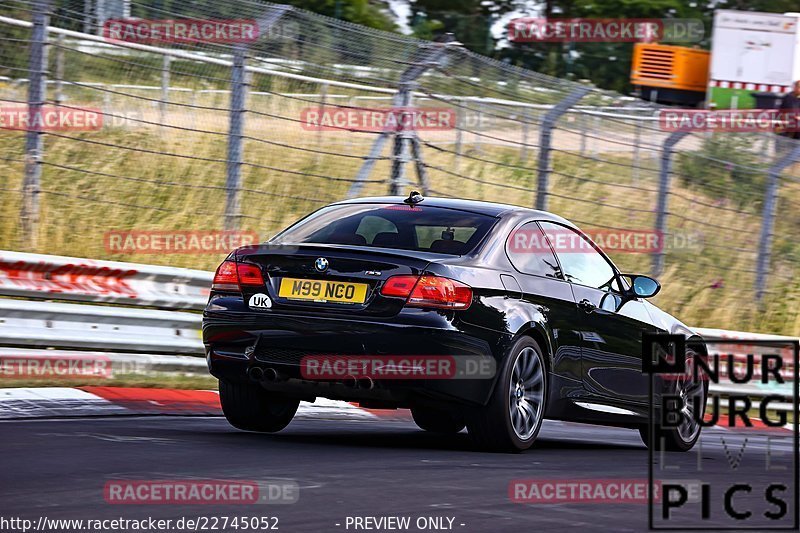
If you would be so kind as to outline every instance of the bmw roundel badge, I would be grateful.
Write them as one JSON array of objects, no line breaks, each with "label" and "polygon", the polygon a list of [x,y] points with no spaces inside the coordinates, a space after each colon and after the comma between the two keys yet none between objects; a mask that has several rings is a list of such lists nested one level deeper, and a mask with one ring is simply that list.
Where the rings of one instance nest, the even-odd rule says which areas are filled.
[{"label": "bmw roundel badge", "polygon": [[323,257],[319,257],[321,258],[317,258],[314,264],[316,270],[320,272],[323,272],[327,270],[329,266],[329,263],[327,259]]}]

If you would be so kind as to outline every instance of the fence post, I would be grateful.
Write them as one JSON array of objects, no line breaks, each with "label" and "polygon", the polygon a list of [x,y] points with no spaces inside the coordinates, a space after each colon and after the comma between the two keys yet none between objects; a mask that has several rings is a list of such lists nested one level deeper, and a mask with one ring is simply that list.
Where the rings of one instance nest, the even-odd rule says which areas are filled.
[{"label": "fence post", "polygon": [[[390,135],[394,136],[394,141],[392,164],[390,179],[390,194],[397,194],[402,180],[403,166],[408,160],[407,144],[414,137],[413,132],[401,131],[397,134],[385,129],[378,135],[360,168],[353,183],[348,192],[348,198],[353,198],[359,194],[376,161],[380,156],[384,146]],[[438,66],[444,58],[449,45],[459,45],[451,34],[446,34],[432,43],[422,45],[406,70],[401,74],[397,91],[392,100],[392,108],[406,107],[410,104],[411,92],[415,86],[415,81],[423,74],[431,68]],[[421,165],[421,153],[417,149],[417,160]]]},{"label": "fence post", "polygon": [[[326,103],[328,91],[328,83],[322,83],[320,93],[319,116],[322,117],[325,112]],[[323,136],[323,129],[319,128],[317,132],[316,141],[316,146],[317,150],[320,150],[323,144],[322,134]],[[322,153],[317,152],[315,155],[315,165],[320,165]]]},{"label": "fence post", "polygon": [[520,160],[524,162],[527,161],[528,153],[529,124],[530,118],[530,114],[527,108],[524,108],[524,111],[522,113],[523,122],[522,137],[522,142],[520,150]]},{"label": "fence post", "polygon": [[478,97],[475,101],[476,117],[476,121],[474,133],[473,138],[473,151],[477,153],[481,153],[481,136],[480,134],[483,130],[483,115],[481,109],[481,101]]},{"label": "fence post", "polygon": [[97,27],[97,34],[102,37],[103,27],[107,17],[106,12],[106,0],[95,0],[95,4],[96,8],[95,13],[95,19]]},{"label": "fence post", "polygon": [[34,4],[32,34],[29,61],[28,115],[31,123],[26,133],[22,207],[20,212],[23,244],[25,248],[34,249],[38,246],[39,198],[41,187],[41,180],[43,149],[43,137],[41,116],[42,108],[46,99],[47,35],[51,5],[51,0],[36,0]]},{"label": "fence post", "polygon": [[193,130],[196,126],[197,104],[198,104],[197,99],[197,91],[194,87],[191,92],[190,103],[190,118],[191,124],[190,126]]},{"label": "fence post", "polygon": [[689,133],[682,131],[675,131],[668,136],[663,145],[661,153],[661,160],[659,176],[659,189],[657,201],[655,229],[661,244],[660,249],[653,255],[652,270],[652,275],[657,276],[661,274],[664,266],[665,252],[663,245],[666,232],[666,222],[669,190],[670,188],[673,147],[683,138]]},{"label": "fence post", "polygon": [[459,172],[460,165],[462,154],[463,130],[466,126],[466,118],[463,111],[464,101],[456,98],[456,124],[454,154],[453,164],[455,173]]},{"label": "fence post", "polygon": [[410,140],[411,155],[415,163],[417,173],[419,182],[420,190],[423,194],[426,194],[429,188],[429,182],[426,169],[422,159],[421,149],[418,137],[412,137]]},{"label": "fence post", "polygon": [[633,165],[633,176],[634,180],[638,180],[640,173],[640,154],[641,132],[641,121],[637,119],[634,119],[634,125],[635,129],[634,142]]},{"label": "fence post", "polygon": [[57,106],[61,104],[64,100],[63,90],[64,72],[64,34],[57,34],[57,45],[55,61],[55,88],[54,101]]},{"label": "fence post", "polygon": [[[247,44],[240,42],[234,47],[231,80],[229,126],[226,171],[226,204],[224,218],[224,229],[229,230],[238,229],[240,216],[241,169],[243,162],[243,151],[244,115],[246,111],[246,98],[250,78],[246,68]],[[264,18],[258,20],[259,31],[266,36],[285,14],[292,11],[293,7],[284,5],[272,7]]]},{"label": "fence post", "polygon": [[559,118],[589,92],[592,88],[581,86],[576,88],[563,99],[552,107],[545,115],[542,121],[540,136],[540,143],[537,172],[538,171],[536,205],[536,209],[541,210],[547,210],[547,199],[548,181],[550,170],[550,148],[552,137],[552,130]]},{"label": "fence post", "polygon": [[238,44],[234,50],[231,78],[230,108],[227,163],[226,188],[226,202],[224,226],[226,230],[237,229],[239,225],[240,207],[241,169],[243,158],[242,148],[246,92],[246,45]]},{"label": "fence post", "polygon": [[160,124],[163,126],[166,122],[167,105],[169,100],[170,76],[171,56],[164,54],[162,57],[161,82],[161,95],[159,105],[159,110]]},{"label": "fence post", "polygon": [[[774,223],[780,185],[780,173],[789,166],[800,159],[800,142],[796,142],[789,146],[787,151],[768,169],[768,180],[762,212],[762,221],[757,258],[755,291],[757,301],[761,302],[766,288],[766,276],[770,266],[772,240]],[[792,142],[788,139],[787,145]]]},{"label": "fence post", "polygon": [[578,122],[580,130],[580,156],[585,158],[587,140],[586,133],[586,115],[582,110],[578,110]]},{"label": "fence post", "polygon": [[[112,108],[111,92],[108,90],[104,90],[103,95],[103,112],[105,118],[114,112]],[[102,87],[106,89],[109,87],[113,87],[106,84],[101,84]]]},{"label": "fence post", "polygon": [[[410,83],[401,83],[396,100],[397,105],[400,109],[399,114],[401,118],[399,132],[395,133],[394,140],[390,184],[388,194],[393,196],[401,193],[405,181],[404,168],[409,159],[408,154],[408,148],[409,138],[407,130],[403,125],[406,121],[407,114],[411,105],[411,98],[412,84]],[[399,112],[395,108],[392,112]]]}]

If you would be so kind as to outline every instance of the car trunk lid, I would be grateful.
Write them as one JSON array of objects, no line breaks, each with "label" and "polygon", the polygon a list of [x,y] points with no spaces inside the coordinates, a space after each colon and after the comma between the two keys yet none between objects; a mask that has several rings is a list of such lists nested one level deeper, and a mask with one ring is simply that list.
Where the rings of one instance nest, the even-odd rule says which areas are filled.
[{"label": "car trunk lid", "polygon": [[272,302],[272,309],[288,312],[340,313],[344,312],[370,315],[391,316],[399,312],[404,303],[402,299],[383,297],[379,292],[383,282],[393,275],[420,275],[430,262],[440,256],[431,253],[368,247],[319,244],[266,244],[240,249],[236,255],[236,261],[255,264],[261,267],[265,283],[265,287],[243,287],[243,295],[246,300],[265,290]]}]

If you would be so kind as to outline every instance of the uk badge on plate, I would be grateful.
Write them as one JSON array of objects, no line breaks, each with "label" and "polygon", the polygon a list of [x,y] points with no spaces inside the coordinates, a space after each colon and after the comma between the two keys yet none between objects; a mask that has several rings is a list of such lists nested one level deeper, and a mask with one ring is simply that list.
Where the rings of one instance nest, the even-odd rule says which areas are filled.
[{"label": "uk badge on plate", "polygon": [[249,301],[249,307],[254,308],[264,309],[268,309],[272,307],[272,302],[268,295],[259,293],[252,296]]}]

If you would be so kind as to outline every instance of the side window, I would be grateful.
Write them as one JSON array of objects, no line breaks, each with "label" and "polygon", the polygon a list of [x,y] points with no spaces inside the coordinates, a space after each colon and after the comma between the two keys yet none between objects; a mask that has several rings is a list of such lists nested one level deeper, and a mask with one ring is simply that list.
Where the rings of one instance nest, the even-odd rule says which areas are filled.
[{"label": "side window", "polygon": [[516,269],[523,273],[557,278],[561,278],[558,263],[546,238],[536,222],[528,222],[511,232],[506,243],[506,249],[508,257]]},{"label": "side window", "polygon": [[585,237],[568,227],[548,222],[539,223],[556,253],[566,279],[578,284],[604,290],[618,287],[612,266],[594,247]]}]

